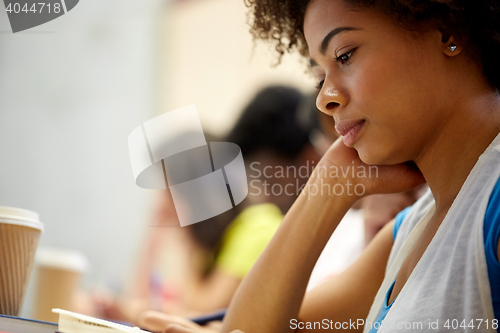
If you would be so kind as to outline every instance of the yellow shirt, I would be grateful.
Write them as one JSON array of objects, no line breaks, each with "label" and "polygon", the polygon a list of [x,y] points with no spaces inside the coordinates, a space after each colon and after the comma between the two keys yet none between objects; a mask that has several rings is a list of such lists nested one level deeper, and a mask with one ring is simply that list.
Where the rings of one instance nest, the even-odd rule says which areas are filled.
[{"label": "yellow shirt", "polygon": [[242,278],[248,273],[275,233],[283,219],[283,215],[278,207],[272,204],[266,203],[251,206],[243,210],[234,220],[228,228],[222,239],[221,250],[216,260],[216,266],[229,274]]}]

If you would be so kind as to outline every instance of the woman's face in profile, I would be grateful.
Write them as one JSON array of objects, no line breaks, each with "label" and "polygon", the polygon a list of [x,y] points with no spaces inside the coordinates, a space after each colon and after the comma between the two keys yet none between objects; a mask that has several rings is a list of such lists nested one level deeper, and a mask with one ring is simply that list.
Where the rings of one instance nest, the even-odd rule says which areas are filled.
[{"label": "woman's face in profile", "polygon": [[454,85],[450,58],[443,53],[442,36],[438,29],[419,32],[416,36],[397,26],[387,16],[372,9],[360,10],[349,7],[341,0],[312,0],[307,9],[304,21],[304,32],[310,55],[312,69],[321,87],[316,103],[320,110],[334,117],[337,130],[343,135],[346,145],[354,147],[363,161],[369,164],[394,164],[416,159],[439,134],[439,129],[446,120],[447,113],[453,109],[451,102],[457,100],[450,88]]}]

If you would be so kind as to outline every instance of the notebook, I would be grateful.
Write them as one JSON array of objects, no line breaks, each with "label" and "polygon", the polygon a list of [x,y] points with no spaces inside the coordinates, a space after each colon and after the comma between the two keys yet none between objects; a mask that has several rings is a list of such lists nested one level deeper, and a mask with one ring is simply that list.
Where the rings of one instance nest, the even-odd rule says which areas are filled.
[{"label": "notebook", "polygon": [[53,309],[52,312],[59,314],[58,331],[64,333],[117,333],[121,332],[126,333],[150,333],[150,332],[142,330],[137,327],[131,327],[108,321],[84,315],[60,309]]},{"label": "notebook", "polygon": [[58,329],[58,324],[54,323],[47,322],[29,319],[11,316],[4,315],[0,315],[0,333],[55,333]]}]

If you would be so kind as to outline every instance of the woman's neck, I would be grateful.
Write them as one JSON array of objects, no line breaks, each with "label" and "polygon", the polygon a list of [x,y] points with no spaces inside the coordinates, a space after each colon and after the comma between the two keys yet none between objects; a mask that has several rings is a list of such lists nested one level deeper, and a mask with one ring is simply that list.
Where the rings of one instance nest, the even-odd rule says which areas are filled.
[{"label": "woman's neck", "polygon": [[500,99],[498,94],[490,91],[461,101],[461,105],[457,106],[446,125],[441,129],[436,138],[432,141],[415,161],[425,178],[434,196],[436,203],[437,212],[447,211],[453,202],[478,159],[500,131]]}]

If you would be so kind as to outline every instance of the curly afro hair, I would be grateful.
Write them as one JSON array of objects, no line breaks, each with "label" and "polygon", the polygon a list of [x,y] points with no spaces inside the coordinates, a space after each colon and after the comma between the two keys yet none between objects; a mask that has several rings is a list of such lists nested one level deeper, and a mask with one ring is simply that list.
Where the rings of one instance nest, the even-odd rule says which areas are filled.
[{"label": "curly afro hair", "polygon": [[[458,40],[467,43],[467,52],[475,57],[483,69],[484,75],[496,89],[500,89],[500,23],[500,1],[496,0],[342,0],[346,4],[355,8],[369,8],[383,12],[395,23],[411,31],[417,32],[428,27],[438,28],[446,34],[452,35]],[[255,40],[263,40],[271,42],[278,54],[278,63],[285,52],[297,51],[304,56],[308,55],[307,44],[304,37],[303,26],[305,13],[310,0],[245,0],[245,4],[250,8],[249,16],[250,30]]]}]

